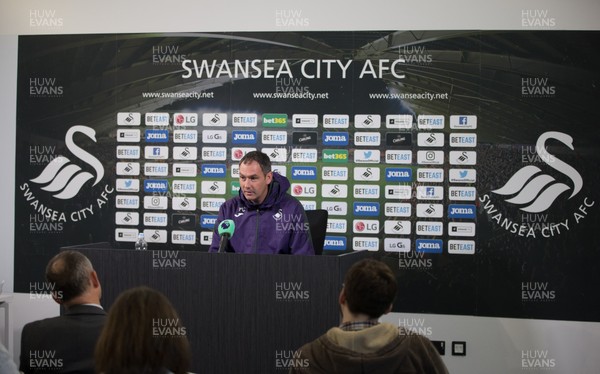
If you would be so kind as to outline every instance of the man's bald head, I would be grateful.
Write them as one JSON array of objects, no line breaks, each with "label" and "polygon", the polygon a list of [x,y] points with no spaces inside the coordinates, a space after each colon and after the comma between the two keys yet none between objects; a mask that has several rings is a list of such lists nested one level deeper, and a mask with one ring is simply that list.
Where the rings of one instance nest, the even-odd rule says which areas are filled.
[{"label": "man's bald head", "polygon": [[54,299],[64,304],[85,293],[91,286],[90,275],[94,270],[92,265],[88,258],[79,252],[71,250],[67,250],[59,253],[50,260],[46,268],[46,278],[53,286]]}]

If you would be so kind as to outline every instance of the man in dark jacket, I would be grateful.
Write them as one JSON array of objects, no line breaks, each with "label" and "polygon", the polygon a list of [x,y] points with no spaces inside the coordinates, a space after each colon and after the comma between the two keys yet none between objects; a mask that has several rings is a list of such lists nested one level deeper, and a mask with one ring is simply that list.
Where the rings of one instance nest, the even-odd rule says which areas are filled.
[{"label": "man in dark jacket", "polygon": [[63,251],[51,259],[46,268],[46,277],[48,284],[48,289],[52,289],[52,296],[55,301],[65,307],[65,313],[60,316],[36,321],[26,324],[23,329],[21,339],[20,370],[26,374],[31,373],[94,373],[94,364],[93,360],[95,346],[106,319],[106,313],[100,305],[101,291],[101,285],[89,259],[78,251]]},{"label": "man in dark jacket", "polygon": [[239,172],[240,186],[239,196],[226,201],[220,208],[214,231],[210,252],[216,252],[219,247],[220,238],[218,232],[218,224],[225,219],[234,220],[235,230],[228,243],[226,251],[241,253],[284,254],[313,255],[314,251],[305,212],[301,203],[294,197],[287,193],[290,184],[287,178],[271,171],[271,163],[268,155],[258,151],[253,151],[248,153],[241,159]]},{"label": "man in dark jacket", "polygon": [[426,337],[413,333],[388,323],[379,323],[377,319],[391,311],[397,288],[396,280],[391,270],[385,263],[372,259],[365,259],[354,264],[345,276],[344,285],[339,297],[339,302],[342,315],[342,325],[332,328],[326,334],[300,348],[298,364],[290,369],[290,373],[340,373],[349,374],[368,373],[372,374],[415,373],[449,373],[436,349]]}]

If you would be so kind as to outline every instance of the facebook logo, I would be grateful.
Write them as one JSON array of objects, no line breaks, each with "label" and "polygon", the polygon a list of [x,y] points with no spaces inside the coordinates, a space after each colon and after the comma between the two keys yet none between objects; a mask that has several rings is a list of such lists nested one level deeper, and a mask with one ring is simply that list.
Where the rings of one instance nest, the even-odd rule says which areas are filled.
[{"label": "facebook logo", "polygon": [[156,147],[154,147],[152,151],[153,155],[156,156],[160,156],[160,148]]},{"label": "facebook logo", "polygon": [[429,197],[434,197],[435,195],[435,188],[433,187],[426,187],[426,196]]},{"label": "facebook logo", "polygon": [[468,118],[465,116],[460,116],[459,119],[459,124],[462,125],[467,125],[468,121]]}]

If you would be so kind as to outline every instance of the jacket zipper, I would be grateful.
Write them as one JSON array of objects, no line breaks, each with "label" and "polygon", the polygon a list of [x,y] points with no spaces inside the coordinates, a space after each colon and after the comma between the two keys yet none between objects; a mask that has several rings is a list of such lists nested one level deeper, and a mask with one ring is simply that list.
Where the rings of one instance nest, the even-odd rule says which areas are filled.
[{"label": "jacket zipper", "polygon": [[256,255],[257,251],[258,244],[259,238],[259,229],[260,213],[260,209],[257,209],[256,212],[257,212],[256,229],[255,248],[254,254],[255,253]]}]

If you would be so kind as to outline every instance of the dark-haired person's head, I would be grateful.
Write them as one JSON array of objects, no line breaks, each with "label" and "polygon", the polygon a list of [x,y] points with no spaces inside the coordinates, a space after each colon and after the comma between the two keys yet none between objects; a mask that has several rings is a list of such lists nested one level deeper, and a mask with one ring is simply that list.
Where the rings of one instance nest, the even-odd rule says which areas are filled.
[{"label": "dark-haired person's head", "polygon": [[257,151],[250,151],[240,161],[239,175],[240,189],[247,200],[252,203],[258,205],[264,201],[268,195],[269,191],[269,186],[272,182],[273,176],[271,169],[271,162],[267,154]]},{"label": "dark-haired person's head", "polygon": [[256,161],[259,165],[264,175],[266,175],[270,172],[272,167],[270,159],[268,155],[260,151],[250,151],[243,156],[240,161],[240,166],[245,164],[249,164]]},{"label": "dark-haired person's head", "polygon": [[67,307],[79,304],[98,304],[101,296],[101,287],[96,273],[89,259],[80,252],[72,250],[66,250],[59,253],[52,258],[47,265],[46,270],[46,279],[50,284],[52,288],[52,295],[55,301]]},{"label": "dark-haired person's head", "polygon": [[138,287],[127,290],[120,294],[110,309],[106,323],[96,346],[95,359],[97,372],[107,374],[119,373],[128,374],[139,373],[149,374],[171,372],[176,374],[185,373],[189,370],[191,358],[190,348],[185,328],[182,324],[177,312],[167,298],[160,292],[147,287]]},{"label": "dark-haired person's head", "polygon": [[348,271],[345,276],[343,288],[340,295],[340,303],[345,304],[350,312],[355,315],[365,315],[372,319],[376,319],[391,311],[392,306],[397,290],[397,282],[395,277],[389,266],[383,262],[372,259],[364,259],[354,264]]}]

